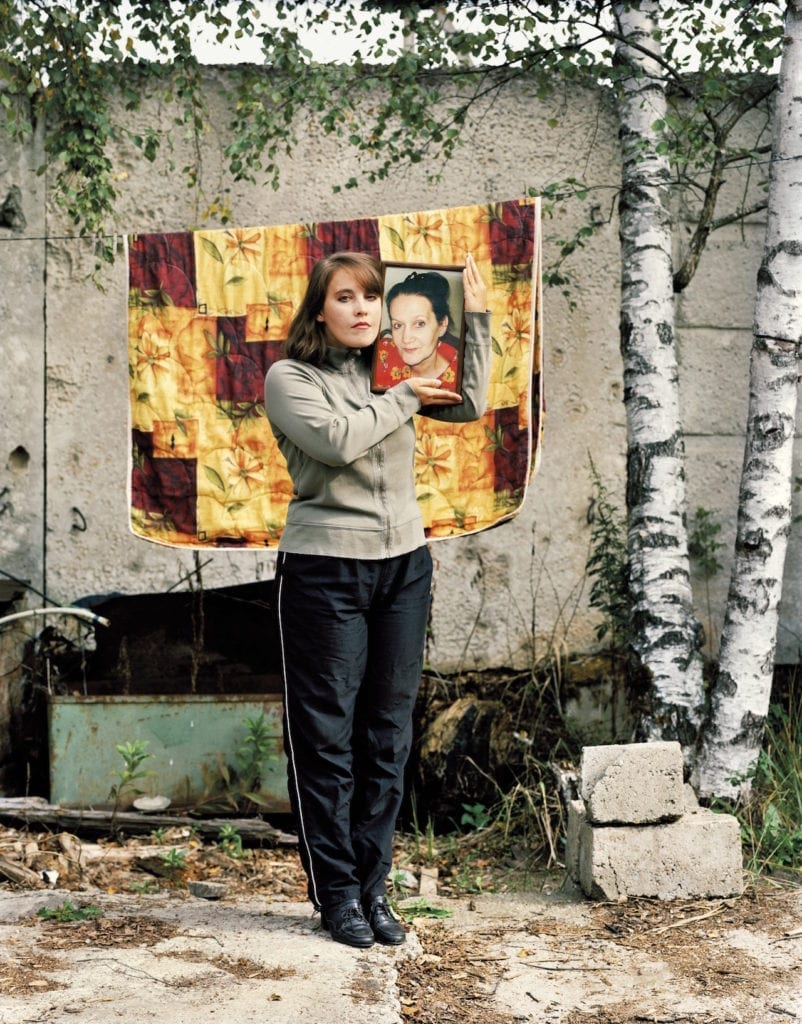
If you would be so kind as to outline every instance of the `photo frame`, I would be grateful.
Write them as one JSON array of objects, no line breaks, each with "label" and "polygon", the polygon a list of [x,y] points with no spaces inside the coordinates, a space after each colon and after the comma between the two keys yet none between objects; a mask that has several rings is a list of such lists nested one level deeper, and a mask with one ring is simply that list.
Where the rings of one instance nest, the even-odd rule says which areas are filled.
[{"label": "photo frame", "polygon": [[380,393],[411,376],[438,377],[445,388],[458,393],[461,387],[465,338],[463,266],[394,262],[383,262],[382,267],[384,288],[381,327],[374,349],[371,373],[371,390]]}]

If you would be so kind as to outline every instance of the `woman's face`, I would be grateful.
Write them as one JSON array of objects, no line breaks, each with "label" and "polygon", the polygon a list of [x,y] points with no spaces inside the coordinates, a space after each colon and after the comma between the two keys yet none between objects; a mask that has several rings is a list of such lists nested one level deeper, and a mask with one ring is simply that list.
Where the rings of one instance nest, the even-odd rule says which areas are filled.
[{"label": "woman's face", "polygon": [[441,321],[437,320],[430,300],[424,296],[411,294],[400,294],[393,299],[389,309],[392,339],[404,363],[413,368],[425,362],[435,354],[439,340],[446,332],[448,325],[448,318],[444,317]]},{"label": "woman's face", "polygon": [[322,310],[317,316],[317,320],[324,324],[328,343],[334,347],[359,349],[368,347],[376,340],[381,322],[381,294],[366,291],[349,269],[342,267],[335,271],[329,281]]}]

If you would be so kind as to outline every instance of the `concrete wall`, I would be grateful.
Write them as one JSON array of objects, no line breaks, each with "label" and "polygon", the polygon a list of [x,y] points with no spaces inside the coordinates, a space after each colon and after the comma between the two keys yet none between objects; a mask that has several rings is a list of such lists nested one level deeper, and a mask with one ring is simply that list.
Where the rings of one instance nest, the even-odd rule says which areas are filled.
[{"label": "concrete wall", "polygon": [[[0,199],[14,183],[22,189],[27,228],[19,236],[0,228],[0,250],[4,399],[0,408],[0,567],[46,588],[51,598],[68,603],[88,594],[160,592],[171,586],[192,568],[192,554],[154,545],[130,535],[127,522],[127,427],[126,274],[122,257],[107,275],[101,292],[86,278],[93,268],[90,247],[66,224],[32,170],[41,159],[38,141],[0,156]],[[437,566],[430,663],[441,672],[478,667],[527,667],[556,641],[568,651],[594,646],[594,618],[587,609],[584,567],[588,546],[589,454],[612,491],[623,496],[625,421],[618,342],[619,260],[616,221],[610,220],[571,261],[576,309],[554,290],[545,292],[546,435],[542,463],[522,513],[512,522],[475,538],[434,544]],[[467,144],[445,168],[440,183],[427,183],[425,169],[399,170],[389,181],[334,195],[332,188],[358,171],[353,153],[337,142],[309,132],[282,169],[281,189],[230,183],[235,223],[249,225],[351,217],[505,199],[571,174],[597,186],[586,202],[560,202],[543,225],[546,264],[554,259],[559,239],[569,238],[594,204],[607,216],[620,178],[615,118],[602,94],[574,93],[544,105],[519,84],[473,118],[466,130]],[[682,391],[688,434],[688,481],[691,508],[699,504],[724,513],[728,561],[742,451],[752,300],[764,226],[757,222],[714,235],[695,281],[679,302]],[[203,204],[227,181],[220,157],[226,123],[216,86],[218,71],[209,74],[213,126],[203,141],[202,196],[190,192],[164,156],[153,166],[123,148],[114,154],[119,186],[119,231],[166,231],[220,225],[202,218]],[[275,555],[262,552],[207,552],[206,586],[252,582],[272,576]],[[796,661],[799,632],[794,616],[802,545],[794,527],[779,658]],[[172,160],[179,169],[192,158],[191,146],[171,124],[171,111],[154,103],[131,119],[134,127],[165,125],[173,138]],[[713,618],[719,623],[727,571],[713,585]],[[546,127],[552,114],[559,118],[559,128]],[[702,587],[699,612],[707,618]]]}]

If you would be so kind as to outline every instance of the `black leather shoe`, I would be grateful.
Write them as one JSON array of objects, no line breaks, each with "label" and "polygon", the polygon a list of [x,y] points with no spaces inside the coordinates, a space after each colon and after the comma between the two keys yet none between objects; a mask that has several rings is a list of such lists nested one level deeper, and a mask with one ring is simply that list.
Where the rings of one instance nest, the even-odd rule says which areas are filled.
[{"label": "black leather shoe", "polygon": [[404,943],[406,935],[404,927],[393,915],[384,897],[378,897],[365,904],[365,914],[368,923],[377,941],[386,945],[398,945]]},{"label": "black leather shoe", "polygon": [[328,930],[333,940],[357,948],[367,948],[374,944],[374,934],[365,917],[358,900],[352,898],[334,906],[325,911],[321,910],[321,922],[323,929]]}]

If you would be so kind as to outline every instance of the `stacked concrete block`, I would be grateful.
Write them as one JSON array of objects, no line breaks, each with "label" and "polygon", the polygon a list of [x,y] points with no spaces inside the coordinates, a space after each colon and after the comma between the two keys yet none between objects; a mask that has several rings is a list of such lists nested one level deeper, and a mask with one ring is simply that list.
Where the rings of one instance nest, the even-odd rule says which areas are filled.
[{"label": "stacked concrete block", "polygon": [[568,804],[566,869],[588,897],[613,901],[629,897],[650,897],[664,899],[738,896],[744,889],[739,827],[736,818],[700,808],[690,787],[684,786],[681,747],[673,742],[586,747],[583,751],[578,796]]}]

